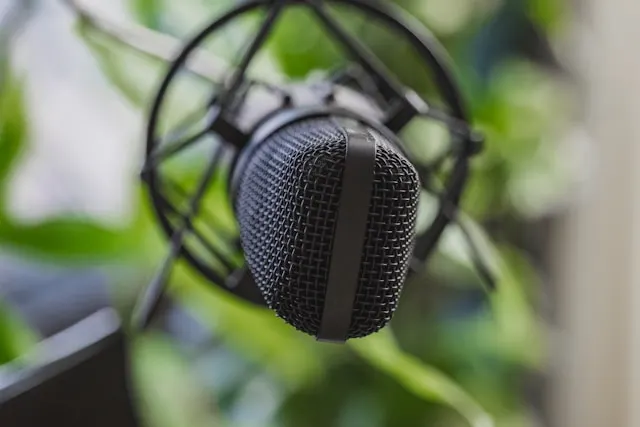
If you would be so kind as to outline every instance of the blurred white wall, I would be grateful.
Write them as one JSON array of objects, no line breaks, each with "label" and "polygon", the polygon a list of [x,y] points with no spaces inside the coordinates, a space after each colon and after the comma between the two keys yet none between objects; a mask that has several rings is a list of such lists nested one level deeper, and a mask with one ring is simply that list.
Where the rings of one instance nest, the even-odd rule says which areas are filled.
[{"label": "blurred white wall", "polygon": [[556,427],[640,427],[640,49],[640,2],[636,0],[587,0],[579,3],[583,13],[576,25],[577,55],[573,64],[581,84],[584,98],[583,117],[595,147],[595,167],[586,186],[586,193],[566,216],[559,230],[555,248],[556,276],[559,292],[558,316],[561,328],[555,345],[559,363],[555,368],[555,392],[552,396]]},{"label": "blurred white wall", "polygon": [[[11,176],[8,206],[10,212],[18,222],[36,223],[61,215],[84,216],[112,226],[124,225],[130,217],[135,188],[132,184],[142,148],[142,119],[107,82],[90,52],[74,31],[75,17],[61,1],[36,1],[35,13],[12,46],[13,74],[23,82],[25,100],[28,114],[29,133],[25,153],[19,160]],[[96,8],[111,14],[125,14],[121,1],[92,1]],[[0,0],[2,4],[14,0]]]}]

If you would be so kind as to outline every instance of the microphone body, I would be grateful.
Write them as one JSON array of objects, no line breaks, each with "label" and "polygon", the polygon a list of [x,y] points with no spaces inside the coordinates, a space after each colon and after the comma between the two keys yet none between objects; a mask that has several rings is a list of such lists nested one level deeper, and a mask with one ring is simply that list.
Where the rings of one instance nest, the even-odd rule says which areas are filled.
[{"label": "microphone body", "polygon": [[249,147],[239,169],[235,171],[234,204],[239,225],[241,242],[248,268],[269,307],[292,326],[321,340],[341,342],[376,332],[387,324],[396,308],[413,249],[420,184],[417,172],[396,146],[372,128],[339,115],[327,115],[322,117],[309,117],[291,121]]}]

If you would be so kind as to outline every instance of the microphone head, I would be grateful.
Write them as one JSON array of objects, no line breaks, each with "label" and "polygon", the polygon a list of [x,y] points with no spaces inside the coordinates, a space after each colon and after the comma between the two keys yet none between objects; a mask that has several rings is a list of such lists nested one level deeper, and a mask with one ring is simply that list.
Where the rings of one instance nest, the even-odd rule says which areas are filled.
[{"label": "microphone head", "polygon": [[339,220],[341,194],[346,185],[345,174],[349,135],[353,128],[364,134],[375,151],[375,163],[371,165],[372,174],[367,201],[362,218],[363,237],[356,255],[357,282],[354,286],[355,294],[349,302],[348,325],[344,339],[362,337],[377,331],[387,324],[396,308],[412,255],[420,187],[418,175],[413,166],[394,145],[373,129],[337,118],[310,118],[286,126],[260,143],[250,155],[240,176],[235,202],[242,246],[248,267],[267,303],[280,317],[299,330],[314,336],[319,336],[323,317],[333,315],[324,311],[328,289],[331,285],[330,271],[336,248],[336,230]]}]

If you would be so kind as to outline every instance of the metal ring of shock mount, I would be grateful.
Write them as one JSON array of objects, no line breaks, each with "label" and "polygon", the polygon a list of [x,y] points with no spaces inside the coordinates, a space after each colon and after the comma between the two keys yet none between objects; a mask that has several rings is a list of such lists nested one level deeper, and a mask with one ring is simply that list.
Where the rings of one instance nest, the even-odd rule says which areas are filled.
[{"label": "metal ring of shock mount", "polygon": [[[152,107],[147,128],[146,145],[147,164],[144,169],[143,178],[148,186],[154,210],[165,233],[171,238],[176,238],[176,227],[169,218],[171,212],[176,213],[162,191],[163,179],[159,174],[155,160],[155,152],[159,137],[157,128],[163,103],[174,79],[193,53],[199,48],[203,41],[235,20],[251,12],[262,9],[267,11],[266,18],[240,66],[230,78],[225,92],[211,105],[206,107],[218,112],[207,132],[220,135],[236,135],[236,139],[243,139],[240,147],[227,141],[224,148],[235,150],[236,161],[241,150],[249,141],[251,135],[242,135],[234,125],[223,119],[226,104],[245,83],[245,73],[255,54],[263,45],[280,12],[288,6],[296,5],[309,7],[314,12],[321,22],[363,69],[377,78],[380,90],[391,98],[393,107],[386,111],[384,123],[374,123],[354,113],[340,112],[367,124],[402,146],[396,134],[414,117],[429,117],[442,121],[456,138],[463,143],[455,154],[453,168],[445,185],[442,196],[449,208],[458,206],[468,176],[469,158],[478,151],[480,139],[469,129],[467,113],[460,92],[447,65],[449,61],[440,46],[422,25],[391,5],[367,0],[248,0],[232,9],[208,26],[189,41],[171,65],[160,86]],[[414,93],[399,85],[377,61],[368,50],[341,28],[339,24],[328,13],[324,5],[347,6],[374,18],[401,34],[419,54],[425,64],[425,69],[432,72],[445,104],[450,108],[451,114],[433,114],[426,103]],[[202,274],[219,287],[250,300],[247,296],[240,293],[234,287],[245,274],[241,267],[224,278],[188,247],[181,245],[176,256],[182,256]],[[441,206],[428,231],[417,237],[414,257],[420,261],[428,257],[451,218]],[[192,217],[183,218],[185,227],[192,227]],[[428,171],[419,169],[424,186]],[[314,114],[332,114],[330,110]]]}]

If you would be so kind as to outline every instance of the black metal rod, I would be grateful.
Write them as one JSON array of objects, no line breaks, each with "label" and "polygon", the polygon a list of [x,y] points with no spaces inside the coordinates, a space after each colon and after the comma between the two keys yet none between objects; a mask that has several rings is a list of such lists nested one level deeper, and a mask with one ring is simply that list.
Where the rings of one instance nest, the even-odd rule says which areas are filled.
[{"label": "black metal rod", "polygon": [[316,15],[333,36],[335,36],[342,46],[347,50],[350,55],[354,57],[363,68],[374,77],[378,84],[382,85],[380,91],[387,99],[404,99],[404,91],[401,85],[394,80],[386,66],[363,44],[358,41],[342,28],[336,20],[329,15],[324,6],[322,1],[312,0],[306,0],[306,2],[314,11]]},{"label": "black metal rod", "polygon": [[203,128],[210,128],[211,120],[207,115],[208,109],[204,106],[199,106],[198,108],[184,116],[173,128],[172,130],[168,131],[166,136],[161,139],[167,141],[177,141],[184,138],[184,137],[196,124],[200,123],[204,124]]},{"label": "black metal rod", "polygon": [[362,69],[363,66],[357,65],[357,69],[348,70],[351,76],[357,83],[363,91],[382,107],[388,107],[388,102],[380,91],[380,89],[375,81],[373,76]]},{"label": "black metal rod", "polygon": [[464,139],[473,143],[473,145],[482,142],[483,138],[480,134],[472,129],[469,123],[453,116],[442,110],[433,107],[427,104],[427,108],[423,111],[419,111],[418,114],[424,117],[429,118],[442,123],[454,134]]},{"label": "black metal rod", "polygon": [[[201,244],[215,256],[217,261],[229,272],[231,272],[235,270],[237,266],[232,265],[227,256],[225,255],[208,240],[204,236],[201,231],[197,228],[193,222],[190,222],[189,233],[193,235]],[[177,215],[181,220],[185,220],[185,214],[181,212],[163,195],[161,197],[166,205],[167,209]],[[218,231],[210,227],[210,232],[217,233]]]},{"label": "black metal rod", "polygon": [[268,11],[267,15],[253,41],[250,45],[239,66],[232,75],[229,85],[220,98],[220,105],[223,112],[228,105],[232,97],[243,83],[248,68],[256,54],[263,45],[274,27],[277,20],[288,0],[273,0],[272,6]]},{"label": "black metal rod", "polygon": [[148,286],[145,288],[134,309],[132,321],[132,331],[139,332],[147,329],[151,322],[155,317],[160,308],[167,285],[170,278],[174,263],[180,255],[186,230],[186,226],[177,230],[172,237],[169,251],[162,263],[162,267],[154,277]]},{"label": "black metal rod", "polygon": [[441,200],[441,210],[450,220],[458,226],[460,231],[468,246],[470,258],[474,268],[484,282],[489,291],[495,291],[497,287],[496,279],[488,264],[484,259],[478,246],[471,232],[465,223],[460,219],[459,212],[459,208],[446,200]]},{"label": "black metal rod", "polygon": [[[232,265],[228,256],[224,254],[210,243],[203,235],[199,229],[191,221],[189,232],[206,247],[229,272],[235,271],[238,267]],[[185,219],[185,214],[177,209],[163,194],[157,194],[160,200],[168,211],[179,217],[181,219]],[[229,245],[237,250],[241,250],[238,246],[236,237],[233,237],[229,236],[223,237]],[[218,283],[223,283],[227,280],[212,271],[209,280],[212,280]],[[218,230],[211,228],[207,222],[205,222],[212,233],[218,233]],[[182,248],[186,250],[186,246]]]},{"label": "black metal rod", "polygon": [[497,287],[497,281],[488,264],[483,257],[481,252],[477,245],[477,244],[470,231],[462,221],[458,219],[459,220],[453,221],[457,224],[465,239],[469,248],[470,255],[474,268],[484,282],[487,288],[487,290],[491,292],[496,291]]},{"label": "black metal rod", "polygon": [[[232,242],[237,238],[234,234],[225,229],[225,227],[218,224],[219,220],[213,216],[209,210],[201,211],[200,214],[204,220],[211,232],[221,235],[222,238]],[[175,194],[185,198],[189,196],[186,190],[176,182],[168,177],[165,177],[163,180],[171,189]],[[168,209],[177,215],[183,217],[184,213],[178,210],[162,193],[160,196],[166,204]]]},{"label": "black metal rod", "polygon": [[191,225],[192,218],[197,214],[202,200],[207,189],[220,162],[223,151],[222,146],[218,146],[213,154],[193,196],[192,196],[187,214],[182,219],[182,223],[174,232],[171,239],[171,245],[160,270],[148,287],[144,289],[134,309],[132,321],[132,329],[137,332],[146,329],[157,313],[160,306],[171,274],[174,261],[180,256],[184,243],[185,236]]},{"label": "black metal rod", "polygon": [[146,162],[143,169],[143,173],[157,167],[161,162],[175,155],[196,143],[212,131],[207,127],[185,138],[179,142],[171,144],[164,149],[158,149],[152,153]]}]

